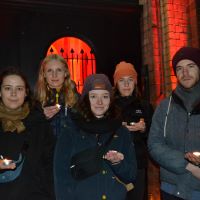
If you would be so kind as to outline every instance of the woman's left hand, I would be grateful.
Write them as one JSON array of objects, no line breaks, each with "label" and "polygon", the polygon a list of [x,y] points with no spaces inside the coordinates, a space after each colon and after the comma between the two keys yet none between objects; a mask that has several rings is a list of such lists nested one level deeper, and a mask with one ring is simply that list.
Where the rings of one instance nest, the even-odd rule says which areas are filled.
[{"label": "woman's left hand", "polygon": [[104,156],[104,160],[105,159],[109,161],[114,165],[114,164],[118,164],[124,159],[124,155],[121,153],[117,151],[113,150],[109,150]]}]

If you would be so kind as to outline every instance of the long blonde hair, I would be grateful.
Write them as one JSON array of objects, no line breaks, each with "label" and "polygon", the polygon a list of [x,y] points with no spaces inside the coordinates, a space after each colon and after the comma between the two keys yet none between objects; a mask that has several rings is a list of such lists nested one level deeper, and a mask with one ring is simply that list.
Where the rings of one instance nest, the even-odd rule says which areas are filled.
[{"label": "long blonde hair", "polygon": [[66,75],[65,80],[63,84],[65,93],[65,105],[71,107],[73,107],[77,101],[78,100],[78,96],[75,83],[71,80],[70,75],[69,69],[67,63],[64,58],[56,54],[53,54],[46,56],[41,63],[39,71],[38,79],[36,84],[35,91],[35,97],[42,105],[42,106],[46,104],[48,96],[47,97],[48,91],[48,83],[47,83],[44,75],[44,71],[46,64],[54,60],[58,61],[64,65],[66,71]]}]

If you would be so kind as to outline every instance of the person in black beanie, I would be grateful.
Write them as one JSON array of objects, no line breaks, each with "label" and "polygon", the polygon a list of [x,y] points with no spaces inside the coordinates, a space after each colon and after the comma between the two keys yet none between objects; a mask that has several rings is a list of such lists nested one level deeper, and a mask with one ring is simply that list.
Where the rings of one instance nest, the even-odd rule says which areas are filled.
[{"label": "person in black beanie", "polygon": [[149,151],[153,159],[160,165],[161,193],[163,200],[177,200],[181,199],[188,200],[200,200],[200,170],[199,166],[200,162],[200,118],[200,49],[191,47],[182,47],[177,51],[172,60],[172,66],[178,82],[177,86],[170,96],[163,100],[158,107],[157,107],[153,117],[148,142]]},{"label": "person in black beanie", "polygon": [[128,130],[121,126],[121,122],[116,108],[112,101],[112,86],[107,76],[103,74],[93,74],[86,78],[81,96],[76,109],[72,118],[77,126],[76,128],[70,127],[65,127],[62,131],[61,137],[58,138],[55,152],[54,169],[56,199],[61,200],[125,200],[126,194],[126,189],[125,184],[135,180],[137,167],[134,146],[131,142]]}]

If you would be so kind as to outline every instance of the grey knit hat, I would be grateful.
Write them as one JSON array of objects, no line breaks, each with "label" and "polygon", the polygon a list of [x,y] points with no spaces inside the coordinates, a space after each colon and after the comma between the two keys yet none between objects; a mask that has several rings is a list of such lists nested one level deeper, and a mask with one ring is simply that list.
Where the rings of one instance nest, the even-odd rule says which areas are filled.
[{"label": "grey knit hat", "polygon": [[173,57],[172,62],[172,66],[174,70],[175,75],[176,73],[176,66],[180,60],[186,59],[191,60],[196,63],[199,68],[200,68],[200,50],[199,48],[189,47],[183,47],[181,48],[177,51]]},{"label": "grey knit hat", "polygon": [[93,75],[89,75],[85,80],[83,90],[81,95],[81,99],[82,99],[90,92],[88,91],[95,90],[108,90],[110,93],[111,95],[112,91],[112,86],[108,78],[105,74],[91,74]]}]

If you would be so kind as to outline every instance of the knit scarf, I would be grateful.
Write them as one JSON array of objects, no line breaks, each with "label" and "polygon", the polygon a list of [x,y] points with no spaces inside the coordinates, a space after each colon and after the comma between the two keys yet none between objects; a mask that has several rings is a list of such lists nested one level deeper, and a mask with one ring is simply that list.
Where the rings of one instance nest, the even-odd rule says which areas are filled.
[{"label": "knit scarf", "polygon": [[20,133],[25,130],[25,127],[22,121],[22,120],[26,118],[30,111],[28,103],[25,103],[20,109],[14,110],[10,110],[6,109],[4,105],[1,102],[0,107],[0,120],[2,124],[2,127],[4,132],[14,132],[16,129],[17,133]]},{"label": "knit scarf", "polygon": [[187,89],[183,88],[179,83],[178,85],[174,92],[175,92],[176,95],[182,100],[184,105],[189,113],[190,112],[191,112],[198,103],[199,105],[200,99],[200,80],[195,86],[189,89]]},{"label": "knit scarf", "polygon": [[96,118],[92,119],[91,121],[87,121],[78,114],[76,113],[77,114],[72,114],[72,117],[75,122],[78,126],[78,127],[87,132],[91,134],[105,134],[107,133],[116,131],[121,125],[121,123],[122,123],[120,119],[111,119],[110,117]]}]

